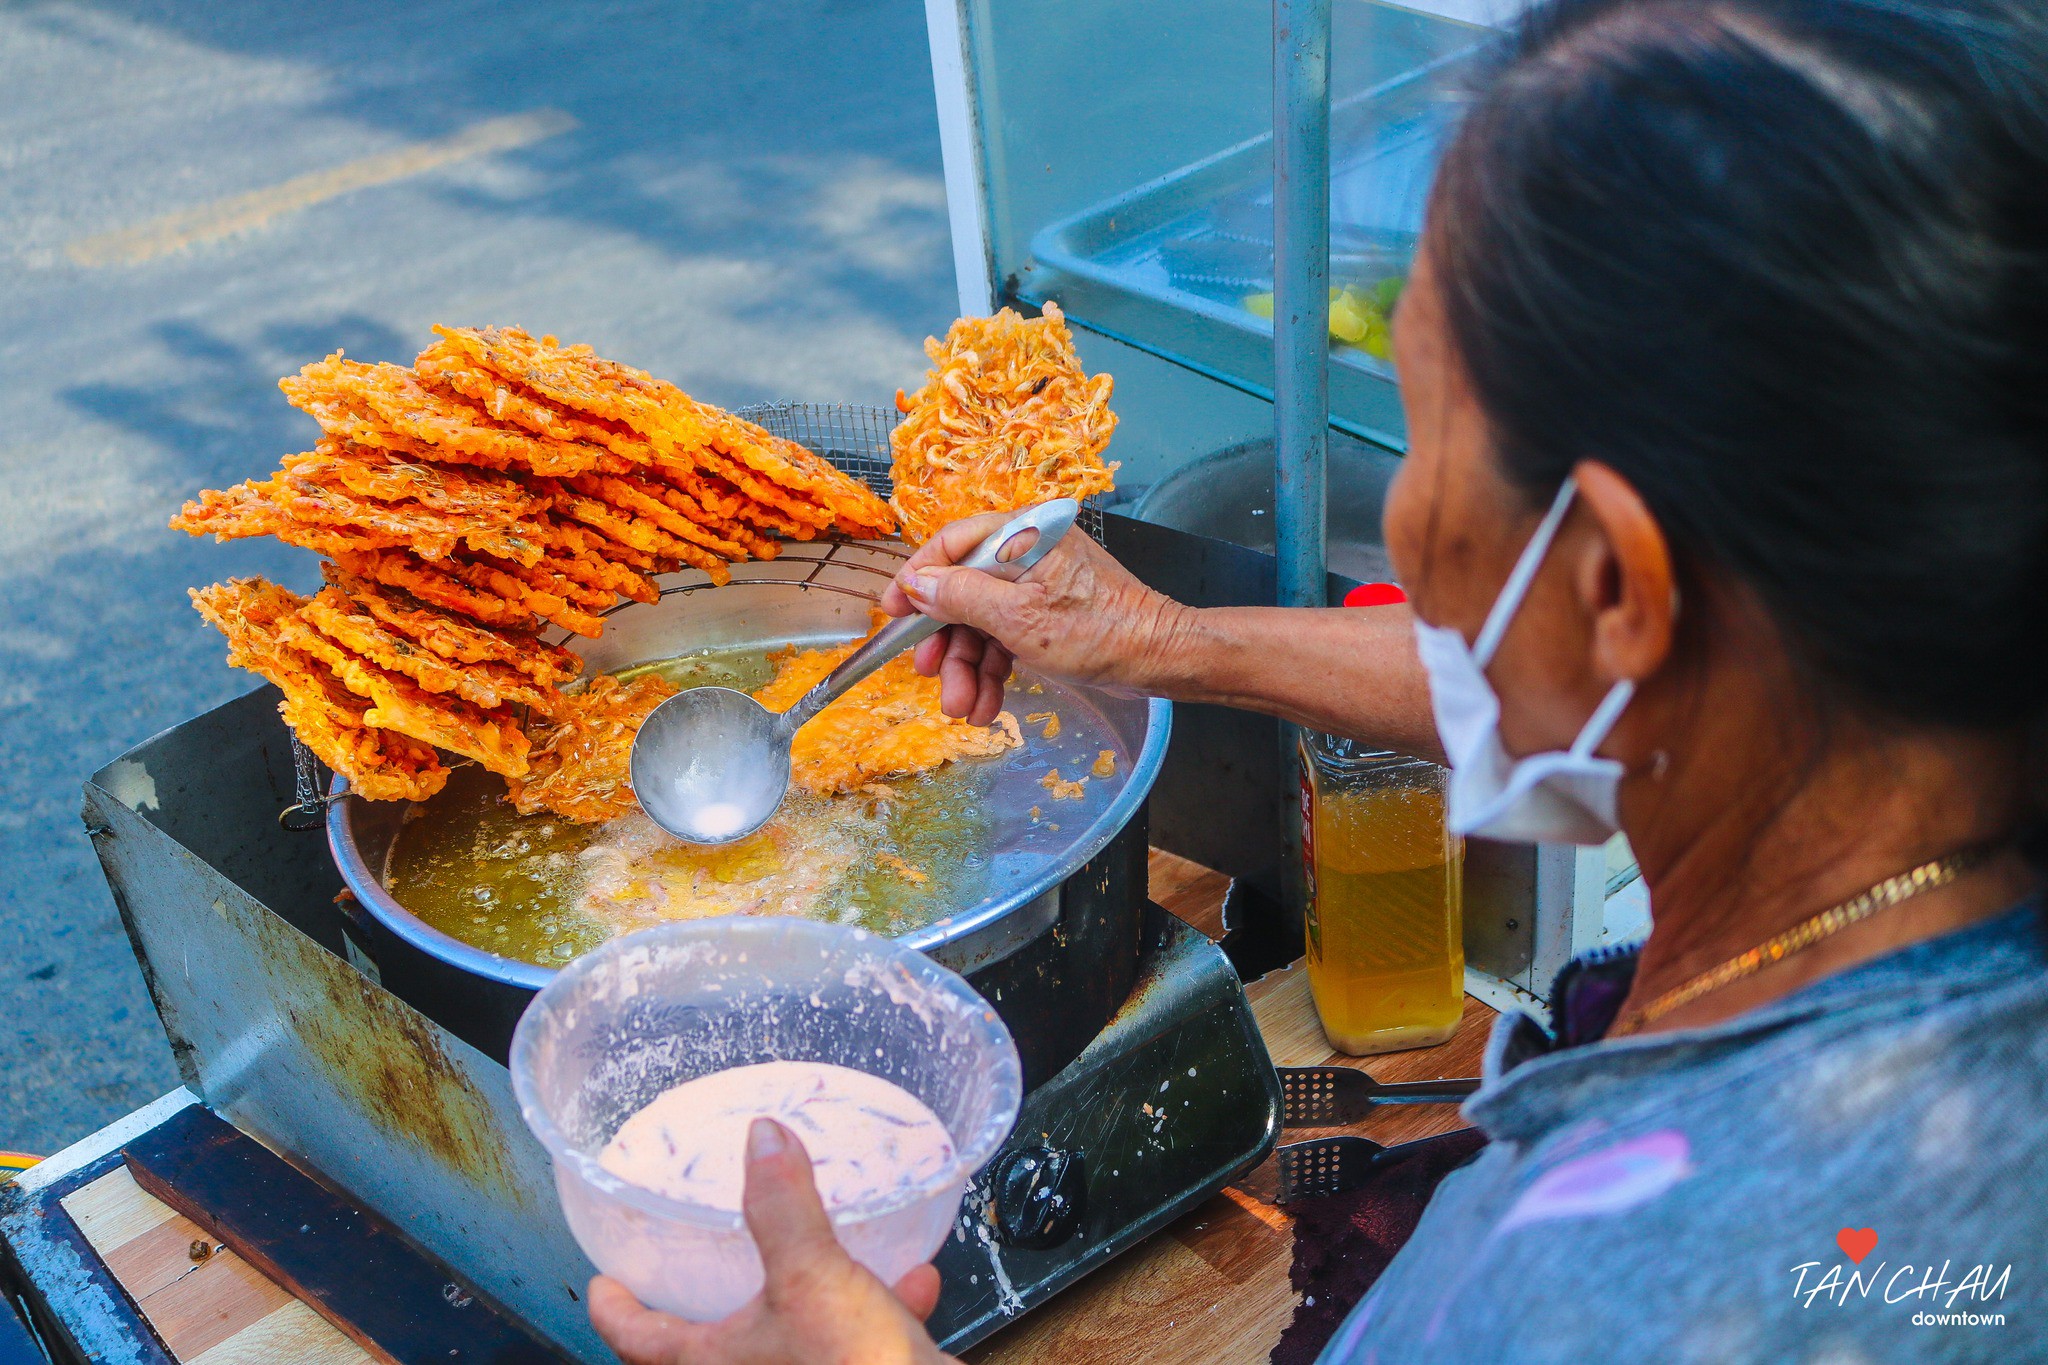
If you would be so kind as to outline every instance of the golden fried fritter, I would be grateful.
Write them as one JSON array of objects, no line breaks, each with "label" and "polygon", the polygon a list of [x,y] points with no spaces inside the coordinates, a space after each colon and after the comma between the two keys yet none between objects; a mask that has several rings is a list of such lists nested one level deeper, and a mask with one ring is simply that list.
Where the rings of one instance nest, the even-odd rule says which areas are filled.
[{"label": "golden fried fritter", "polygon": [[529,742],[510,711],[485,712],[463,701],[427,692],[409,678],[393,672],[331,640],[299,615],[283,620],[278,635],[284,642],[324,662],[349,690],[369,699],[372,705],[365,715],[366,723],[398,731],[447,751],[473,758],[491,771],[508,776],[524,775]]},{"label": "golden fried fritter", "polygon": [[[593,528],[558,515],[549,520],[552,543],[552,559],[560,562],[560,571],[581,581],[597,581],[614,587],[618,593],[642,602],[658,601],[659,589],[646,575],[673,572],[681,562],[623,545]],[[571,564],[578,561],[598,576],[592,580]]]},{"label": "golden fried fritter", "polygon": [[426,559],[444,559],[462,546],[524,564],[537,563],[544,551],[546,529],[533,520],[477,517],[437,512],[422,504],[385,502],[359,497],[288,467],[271,481],[275,502],[299,522],[338,527],[351,532],[389,535]]},{"label": "golden fried fritter", "polygon": [[668,404],[669,392],[681,392],[638,369],[601,359],[587,345],[563,346],[551,335],[537,339],[520,328],[453,328],[436,326],[435,333],[470,357],[478,366],[526,388],[545,401],[585,418],[626,428],[662,450],[694,450],[708,443],[711,433],[690,408]]},{"label": "golden fried fritter", "polygon": [[[792,786],[823,796],[854,791],[878,781],[927,771],[954,759],[997,755],[1023,743],[1016,717],[1003,711],[993,726],[979,727],[945,716],[939,708],[939,680],[918,676],[907,653],[889,662],[798,730],[792,750]],[[768,709],[779,712],[789,708],[864,642],[856,641],[828,650],[786,651],[772,657],[778,669],[775,679],[752,695]]]},{"label": "golden fried fritter", "polygon": [[392,631],[455,663],[496,663],[511,666],[543,686],[552,686],[580,675],[583,660],[564,647],[544,643],[531,633],[494,630],[464,616],[428,607],[407,593],[349,572],[333,564],[325,564],[322,571],[328,582],[341,589],[356,609],[366,612]]},{"label": "golden fried fritter", "polygon": [[328,439],[346,441],[440,464],[503,472],[521,469],[517,463],[502,453],[488,455],[479,451],[440,446],[429,440],[419,439],[387,427],[369,406],[343,393],[302,387],[293,404],[316,419]]},{"label": "golden fried fritter", "polygon": [[440,513],[513,522],[528,519],[547,510],[551,502],[545,493],[516,479],[486,470],[447,465],[340,438],[321,441],[314,451],[285,456],[283,471],[329,486],[341,488],[357,496],[390,503],[416,503]]},{"label": "golden fried fritter", "polygon": [[[609,464],[608,451],[591,443],[537,435],[517,426],[496,422],[481,409],[448,393],[427,388],[408,368],[387,364],[372,365],[349,361],[338,352],[279,381],[280,387],[293,404],[319,418],[318,404],[339,400],[357,411],[367,411],[381,427],[440,450],[464,453],[495,467],[516,467],[548,475],[582,473]],[[365,439],[353,430],[329,433]]]},{"label": "golden fried fritter", "polygon": [[719,532],[714,519],[684,492],[656,483],[624,476],[589,475],[566,481],[571,488],[584,495],[602,500],[622,512],[651,523],[679,539],[696,545],[725,561],[743,561],[750,557],[748,546]]},{"label": "golden fried fritter", "polygon": [[638,805],[630,785],[630,758],[633,738],[646,715],[678,689],[651,672],[624,683],[612,675],[596,676],[582,692],[570,694],[553,723],[533,728],[528,775],[507,781],[510,799],[523,815],[546,809],[578,823],[605,821],[634,812]]},{"label": "golden fried fritter", "polygon": [[463,544],[511,559],[538,562],[545,528],[530,520],[495,521],[436,512],[420,503],[386,502],[355,495],[317,476],[334,477],[330,469],[317,469],[310,475],[291,465],[268,480],[250,480],[226,490],[203,492],[199,501],[188,503],[170,525],[195,535],[212,533],[219,540],[267,535],[323,553],[407,548],[427,559],[444,559]]},{"label": "golden fried fritter", "polygon": [[646,553],[680,560],[702,570],[721,586],[731,579],[727,563],[710,552],[671,534],[661,526],[596,498],[584,496],[565,486],[558,498],[558,511],[596,529],[611,539]]},{"label": "golden fried fritter", "polygon": [[[748,555],[761,560],[774,559],[780,552],[780,542],[762,534],[737,516],[744,498],[730,486],[696,473],[676,479],[669,468],[659,468],[653,477],[633,481],[634,486],[660,499],[664,504],[704,529],[739,545]],[[816,534],[813,529],[790,522],[786,523],[807,538]]]},{"label": "golden fried fritter", "polygon": [[[621,596],[650,604],[661,597],[653,577],[690,565],[723,585],[734,561],[775,558],[785,538],[884,534],[894,525],[890,507],[819,456],[636,369],[515,329],[443,329],[412,367],[352,362],[337,352],[280,381],[285,396],[319,423],[326,436],[314,450],[287,456],[276,474],[189,502],[171,525],[222,539],[265,535],[327,555],[330,587],[309,603],[273,588],[209,590],[206,609],[230,633],[232,661],[285,680],[287,720],[363,794],[379,798],[429,795],[447,779],[436,744],[517,779],[530,747],[510,708],[542,714],[562,708],[558,686],[582,668],[575,655],[537,637],[542,622],[594,638]],[[549,778],[534,781],[528,801],[591,810],[618,806],[624,779],[595,783],[553,758]],[[622,701],[609,684],[594,692],[584,730],[617,724],[656,683],[650,681]],[[914,754],[908,731],[896,744],[903,762],[936,762],[972,743],[937,721],[934,740]],[[573,720],[549,741],[566,752],[583,742]]]},{"label": "golden fried fritter", "polygon": [[697,405],[714,427],[713,447],[770,482],[771,487],[805,495],[833,512],[836,527],[851,534],[888,532],[895,528],[895,518],[886,504],[864,485],[800,444],[773,436],[763,428],[733,414]]},{"label": "golden fried fritter", "polygon": [[464,348],[477,343],[479,335],[474,329],[436,329],[444,338],[420,353],[413,368],[429,385],[439,385],[480,407],[497,420],[518,425],[537,434],[599,444],[641,466],[649,462],[653,451],[646,439],[620,422],[608,421],[546,400],[542,395],[517,380],[484,368],[478,357]]},{"label": "golden fried fritter", "polygon": [[509,599],[491,591],[479,589],[451,574],[447,560],[437,567],[404,552],[386,551],[362,553],[336,553],[331,556],[344,571],[388,586],[401,589],[425,603],[474,618],[483,624],[528,632],[536,625],[536,613],[520,599]]},{"label": "golden fried fritter", "polygon": [[[701,471],[720,478],[740,490],[747,502],[813,529],[812,534],[833,528],[836,518],[833,509],[813,501],[808,495],[778,485],[740,460],[722,451],[705,449],[694,456]],[[744,502],[740,510],[747,510]]]},{"label": "golden fried fritter", "polygon": [[538,568],[527,570],[509,562],[492,562],[484,557],[459,557],[445,561],[450,573],[462,584],[480,594],[492,595],[586,638],[598,638],[602,632],[603,621],[573,599],[588,599],[591,590]]},{"label": "golden fried fritter", "polygon": [[587,588],[613,596],[622,595],[645,604],[659,601],[659,587],[632,569],[596,553],[589,552],[560,535],[558,528],[550,527],[555,550],[543,562],[548,569]]},{"label": "golden fried fritter", "polygon": [[540,684],[510,665],[494,662],[452,663],[383,626],[373,616],[354,610],[354,604],[337,588],[327,587],[301,608],[301,617],[331,641],[388,670],[408,676],[430,693],[451,693],[487,711],[514,704],[530,706],[544,716],[553,714],[563,695],[554,688]]},{"label": "golden fried fritter", "polygon": [[324,696],[288,688],[278,711],[300,741],[328,768],[349,780],[351,791],[367,800],[425,801],[443,789],[450,774],[432,747],[391,730],[357,722],[341,723],[340,714]]},{"label": "golden fried fritter", "polygon": [[371,800],[423,800],[442,789],[449,775],[432,748],[404,735],[365,724],[368,708],[324,665],[280,639],[285,622],[295,618],[306,600],[260,578],[236,580],[188,592],[201,615],[228,638],[230,664],[258,673],[285,693],[279,711],[298,736],[328,767],[347,778],[354,789]]},{"label": "golden fried fritter", "polygon": [[[697,402],[681,390],[638,369],[600,358],[587,346],[561,346],[552,336],[537,339],[517,328],[464,329],[436,328],[438,335],[476,365],[607,432],[608,448],[640,459],[640,445],[618,440],[617,427],[629,429],[659,456],[686,460],[732,479],[757,500],[772,503],[803,521],[822,511],[820,526],[841,522],[845,529],[886,529],[894,525],[889,509],[869,490],[815,454],[734,415]],[[750,483],[737,475],[743,470],[761,476]]]},{"label": "golden fried fritter", "polygon": [[1007,307],[990,318],[956,320],[943,343],[929,338],[925,346],[934,366],[914,397],[898,393],[897,405],[907,415],[892,434],[894,506],[906,537],[920,543],[949,521],[987,511],[1010,511],[1060,496],[1083,498],[1111,490],[1117,465],[1100,461],[1118,420],[1107,406],[1113,383],[1108,374],[1089,378],[1082,372],[1059,307],[1047,302],[1039,319],[1026,320]]},{"label": "golden fried fritter", "polygon": [[187,502],[179,514],[170,520],[170,527],[196,536],[210,534],[218,541],[267,536],[324,554],[392,550],[409,543],[398,534],[355,527],[302,524],[274,500],[268,483],[251,480],[225,490],[204,490],[198,500]]}]

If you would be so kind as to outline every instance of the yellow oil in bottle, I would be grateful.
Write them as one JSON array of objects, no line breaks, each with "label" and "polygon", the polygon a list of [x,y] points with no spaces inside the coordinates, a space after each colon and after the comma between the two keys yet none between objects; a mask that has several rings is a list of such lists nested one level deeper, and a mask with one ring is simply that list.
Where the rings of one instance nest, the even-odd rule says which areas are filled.
[{"label": "yellow oil in bottle", "polygon": [[1323,1028],[1332,1046],[1347,1054],[1363,1055],[1439,1044],[1453,1036],[1463,1009],[1462,842],[1445,831],[1443,771],[1431,764],[1388,756],[1333,760],[1323,736],[1314,738],[1305,759],[1302,783],[1308,979]]}]

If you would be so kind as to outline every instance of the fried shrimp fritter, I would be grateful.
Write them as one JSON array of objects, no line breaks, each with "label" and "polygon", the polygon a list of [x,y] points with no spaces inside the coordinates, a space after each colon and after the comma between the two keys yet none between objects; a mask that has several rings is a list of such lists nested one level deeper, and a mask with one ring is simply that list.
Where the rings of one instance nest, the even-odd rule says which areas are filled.
[{"label": "fried shrimp fritter", "polygon": [[366,612],[390,630],[454,663],[499,663],[516,669],[543,686],[552,686],[576,677],[582,670],[582,659],[563,647],[542,642],[531,633],[494,630],[466,617],[427,606],[409,594],[328,564],[322,566],[327,582],[341,590],[356,608]]},{"label": "fried shrimp fritter", "polygon": [[422,384],[410,369],[386,363],[373,365],[347,360],[339,351],[278,382],[292,404],[318,417],[316,403],[339,401],[355,412],[367,412],[384,429],[443,450],[462,453],[494,468],[519,468],[546,475],[582,473],[611,464],[603,447],[580,441],[539,436],[520,427],[496,422],[475,406]]},{"label": "fried shrimp fritter", "polygon": [[609,421],[553,402],[517,380],[484,367],[479,353],[465,348],[478,344],[479,333],[472,329],[436,329],[444,338],[420,353],[413,368],[427,383],[440,385],[474,403],[497,420],[518,425],[538,434],[599,444],[636,464],[644,465],[652,459],[652,449],[646,439],[621,422]]},{"label": "fried shrimp fritter", "polygon": [[219,540],[267,535],[326,553],[407,548],[427,559],[444,559],[465,543],[474,549],[530,563],[540,559],[546,530],[540,523],[523,519],[481,519],[436,511],[420,503],[390,502],[357,496],[343,488],[330,469],[288,465],[268,480],[252,480],[223,491],[206,490],[198,501],[186,504],[170,526],[194,534],[213,534]]},{"label": "fried shrimp fritter", "polygon": [[[945,716],[939,708],[939,679],[918,676],[907,653],[889,662],[798,730],[792,749],[791,785],[814,794],[827,795],[856,791],[872,783],[927,771],[954,759],[992,756],[1022,745],[1021,729],[1012,713],[1002,712],[992,726],[976,726]],[[865,641],[856,641],[828,650],[790,650],[770,657],[777,666],[776,678],[752,695],[772,712],[787,710]]]},{"label": "fried shrimp fritter", "polygon": [[358,527],[301,523],[274,499],[267,483],[251,481],[223,490],[205,490],[197,500],[186,503],[179,514],[170,520],[170,527],[196,536],[211,534],[219,541],[267,536],[330,556],[344,553],[394,550],[410,543],[404,535]]},{"label": "fried shrimp fritter", "polygon": [[336,553],[331,557],[346,572],[408,593],[425,603],[468,616],[487,625],[523,631],[534,629],[537,615],[522,602],[478,589],[447,571],[447,566],[438,567],[401,552]]},{"label": "fried shrimp fritter", "polygon": [[534,486],[489,470],[438,464],[399,452],[342,439],[322,440],[314,451],[285,456],[283,471],[360,497],[388,503],[417,503],[438,513],[509,522],[523,521],[547,510],[552,499]]},{"label": "fried shrimp fritter", "polygon": [[345,687],[372,702],[365,722],[394,730],[444,750],[472,758],[490,770],[510,777],[524,774],[529,742],[508,710],[486,712],[458,699],[429,693],[412,680],[334,642],[301,616],[294,616],[281,623],[280,639],[326,664]]},{"label": "fried shrimp fritter", "polygon": [[708,443],[711,434],[692,409],[668,403],[669,395],[681,392],[637,369],[597,357],[588,345],[562,346],[552,335],[537,339],[520,328],[437,328],[436,333],[485,369],[582,418],[621,427],[660,449],[694,449]]},{"label": "fried shrimp fritter", "polygon": [[602,634],[602,619],[584,608],[593,595],[590,590],[572,581],[536,568],[527,570],[508,562],[492,562],[484,557],[448,560],[449,572],[466,587],[511,603],[547,621],[590,639]]},{"label": "fried shrimp fritter", "polygon": [[1113,489],[1116,466],[1099,459],[1118,422],[1108,405],[1113,379],[1083,374],[1059,306],[1047,302],[1039,319],[1026,320],[1008,307],[989,318],[963,318],[953,323],[944,342],[928,338],[925,348],[934,365],[916,395],[897,394],[897,407],[907,415],[892,434],[894,506],[906,537],[920,543],[949,521],[983,512],[1013,510],[1060,496],[1084,498]]},{"label": "fried shrimp fritter", "polygon": [[570,694],[552,723],[534,728],[527,776],[508,781],[509,798],[523,815],[548,810],[578,823],[592,823],[630,814],[638,808],[630,783],[630,758],[633,738],[648,713],[677,691],[674,686],[651,672],[625,682],[611,675],[596,676],[582,692]]},{"label": "fried shrimp fritter", "polygon": [[544,552],[546,529],[533,520],[480,518],[438,512],[418,503],[383,502],[359,497],[288,467],[272,480],[274,499],[296,520],[391,536],[426,559],[443,559],[462,546],[524,564],[536,563]]},{"label": "fried shrimp fritter", "polygon": [[[638,369],[598,357],[587,345],[561,346],[553,337],[536,338],[517,328],[456,329],[436,327],[445,345],[507,383],[507,413],[525,413],[527,420],[551,426],[570,413],[611,450],[644,464],[645,455],[726,475],[757,500],[769,502],[821,527],[838,523],[847,531],[884,530],[894,526],[888,507],[867,488],[815,454],[734,415],[698,402],[681,390]],[[535,400],[551,408],[547,417],[534,413]],[[744,473],[760,477],[743,482]]]},{"label": "fried shrimp fritter", "polygon": [[[731,580],[727,562],[714,553],[673,534],[665,527],[613,503],[565,489],[558,502],[563,513],[599,531],[612,540],[649,554],[679,560],[704,571],[720,586]],[[734,557],[745,558],[743,551]]]},{"label": "fried shrimp fritter", "polygon": [[776,558],[781,550],[780,542],[764,535],[732,516],[722,516],[711,509],[703,495],[703,485],[701,479],[682,485],[650,481],[630,481],[634,487],[658,499],[667,507],[708,532],[736,544],[742,553],[741,557],[750,556],[764,561]]},{"label": "fried shrimp fritter", "polygon": [[[709,516],[684,493],[624,476],[590,475],[568,480],[568,486],[588,497],[598,499],[625,513],[646,521],[678,539],[692,543],[726,560],[745,560],[751,555],[748,546],[726,537],[704,525]],[[685,508],[696,511],[697,516],[686,515]],[[677,500],[674,504],[664,497],[665,493]]]},{"label": "fried shrimp fritter", "polygon": [[442,789],[449,774],[430,745],[366,722],[368,707],[322,663],[285,643],[281,637],[287,622],[295,619],[306,600],[262,579],[240,579],[188,592],[200,615],[228,638],[230,664],[258,673],[285,693],[279,712],[320,760],[349,780],[352,788],[372,800],[423,800]]},{"label": "fried shrimp fritter", "polygon": [[514,704],[530,706],[543,715],[551,715],[563,696],[554,688],[540,684],[510,665],[490,661],[457,665],[387,629],[372,616],[355,610],[352,602],[337,588],[327,587],[302,607],[301,617],[330,640],[388,670],[408,676],[427,692],[453,694],[487,711]]}]

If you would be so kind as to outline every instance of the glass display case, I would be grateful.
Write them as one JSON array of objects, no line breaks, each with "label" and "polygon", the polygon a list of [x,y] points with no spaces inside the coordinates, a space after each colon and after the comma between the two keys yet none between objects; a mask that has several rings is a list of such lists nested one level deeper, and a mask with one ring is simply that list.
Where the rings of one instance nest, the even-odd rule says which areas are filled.
[{"label": "glass display case", "polygon": [[[1078,327],[1241,393],[1270,400],[1273,384],[1272,10],[1263,0],[1190,0],[1181,4],[1084,4],[1060,0],[935,0],[955,29],[961,54],[953,109],[973,167],[949,172],[952,193],[976,196],[973,213],[955,213],[956,250],[974,242],[982,302],[1059,303]],[[1387,348],[1386,316],[1408,268],[1434,163],[1455,112],[1461,77],[1486,31],[1470,5],[1397,6],[1373,0],[1333,0],[1331,52],[1331,421],[1339,429],[1398,450],[1405,435]]]},{"label": "glass display case", "polygon": [[[1113,374],[1120,423],[1110,456],[1122,462],[1113,510],[1272,555],[1275,547],[1274,334],[1274,139],[1276,15],[1274,0],[1123,0],[926,0],[962,314],[1058,302],[1072,324],[1084,366]],[[1385,491],[1407,442],[1387,333],[1390,312],[1410,268],[1431,180],[1483,44],[1524,0],[1329,0],[1329,325],[1326,567],[1345,580],[1391,577],[1378,530]],[[1466,900],[1500,911],[1466,919],[1470,988],[1497,1004],[1534,1005],[1570,954],[1640,928],[1646,908],[1626,850],[1492,847],[1470,861]],[[1190,755],[1238,754],[1219,739],[1234,723],[1184,707],[1162,785],[1215,778]],[[1241,877],[1208,828],[1181,850]],[[1173,848],[1171,801],[1153,823]],[[1607,895],[1627,891],[1628,914],[1608,915]]]}]

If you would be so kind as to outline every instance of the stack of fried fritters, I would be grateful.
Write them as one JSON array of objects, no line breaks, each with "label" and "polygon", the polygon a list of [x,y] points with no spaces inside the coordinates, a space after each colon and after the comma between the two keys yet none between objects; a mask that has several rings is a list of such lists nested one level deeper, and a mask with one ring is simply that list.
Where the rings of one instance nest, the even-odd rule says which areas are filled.
[{"label": "stack of fried fritters", "polygon": [[241,580],[193,592],[195,606],[230,638],[230,661],[264,675],[287,693],[282,710],[304,743],[371,799],[425,799],[447,781],[435,748],[470,757],[518,786],[529,776],[530,728],[547,735],[576,720],[581,700],[558,689],[581,669],[576,656],[538,636],[548,624],[593,638],[619,597],[656,601],[655,575],[691,566],[723,584],[731,562],[775,557],[781,538],[809,539],[826,532],[875,537],[894,530],[892,512],[875,494],[809,451],[630,367],[515,329],[444,328],[411,367],[353,362],[337,353],[279,382],[289,401],[319,420],[325,438],[267,478],[200,495],[170,525],[221,539],[268,535],[326,555],[327,588],[307,599],[260,580]]}]

